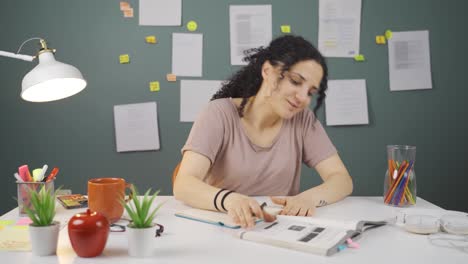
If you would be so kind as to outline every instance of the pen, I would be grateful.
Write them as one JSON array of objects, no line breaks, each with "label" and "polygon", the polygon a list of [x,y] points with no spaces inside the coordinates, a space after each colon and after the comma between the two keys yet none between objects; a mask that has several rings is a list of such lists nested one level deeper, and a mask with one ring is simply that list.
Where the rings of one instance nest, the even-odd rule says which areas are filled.
[{"label": "pen", "polygon": [[57,167],[54,167],[50,174],[46,177],[43,181],[47,182],[53,180],[56,176],[59,170]]}]

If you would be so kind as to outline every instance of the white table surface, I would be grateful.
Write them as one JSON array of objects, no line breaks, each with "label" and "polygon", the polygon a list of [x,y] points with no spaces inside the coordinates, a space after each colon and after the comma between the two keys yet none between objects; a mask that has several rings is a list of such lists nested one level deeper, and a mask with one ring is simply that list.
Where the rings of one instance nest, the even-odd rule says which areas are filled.
[{"label": "white table surface", "polygon": [[[451,248],[436,247],[430,243],[426,236],[411,234],[396,226],[385,226],[365,233],[359,241],[360,249],[347,249],[329,257],[315,255],[241,240],[233,236],[233,230],[173,216],[175,212],[188,207],[170,196],[159,196],[155,203],[166,202],[157,214],[156,221],[164,226],[165,230],[163,236],[154,239],[154,255],[150,258],[133,258],[128,256],[126,233],[111,232],[102,255],[92,258],[82,258],[77,256],[71,247],[66,226],[60,231],[57,255],[42,257],[33,256],[30,252],[12,252],[0,251],[0,263],[59,263],[63,264],[96,263],[215,263],[305,263],[309,264],[328,263],[354,263],[358,264],[373,263],[407,263],[411,264],[420,263],[441,263],[445,264],[468,263],[468,254]],[[317,209],[315,217],[354,220],[360,219],[371,220],[380,220],[392,217],[396,215],[397,208],[384,205],[381,197],[349,197],[341,202]],[[74,214],[86,210],[82,209],[67,210],[58,204],[56,219],[65,224]],[[418,197],[417,204],[410,209],[437,209],[440,208]],[[14,220],[18,219],[18,211],[15,209],[0,217],[3,220],[10,219]]]}]

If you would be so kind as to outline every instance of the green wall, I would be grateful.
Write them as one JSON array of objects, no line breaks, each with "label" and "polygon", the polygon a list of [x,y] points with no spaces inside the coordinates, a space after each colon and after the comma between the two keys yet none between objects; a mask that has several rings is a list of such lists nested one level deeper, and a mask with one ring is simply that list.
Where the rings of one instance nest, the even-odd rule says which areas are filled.
[{"label": "green wall", "polygon": [[[0,19],[0,50],[15,52],[23,41],[30,37],[39,36],[48,40],[50,46],[57,49],[56,59],[75,65],[80,69],[88,82],[87,90],[65,100],[41,104],[25,102],[20,97],[21,78],[32,68],[33,64],[4,57],[0,57],[0,121],[0,170],[4,179],[0,189],[0,214],[15,207],[16,186],[12,177],[18,166],[26,163],[32,168],[41,167],[44,163],[61,168],[55,185],[71,189],[76,193],[86,193],[86,183],[89,178],[109,176],[125,178],[142,189],[151,188],[161,189],[163,194],[171,195],[171,171],[180,158],[180,150],[193,123],[179,123],[179,82],[169,83],[165,81],[165,74],[171,71],[171,33],[176,32],[188,32],[185,27],[138,26],[138,0],[129,0],[135,11],[135,18],[123,18],[118,0],[97,1],[93,0],[2,0],[2,15]],[[351,59],[329,58],[330,79],[366,79],[370,121],[369,126],[325,127],[354,179],[355,185],[354,195],[382,195],[386,162],[386,144],[409,144],[417,146],[416,171],[419,196],[447,209],[468,211],[466,188],[468,184],[468,151],[465,101],[468,97],[466,63],[468,58],[466,48],[467,2],[462,0],[363,0],[360,51],[366,56],[367,62],[357,63]],[[280,35],[280,24],[290,24],[294,33],[301,35],[316,44],[318,33],[318,0],[261,0],[255,1],[183,0],[182,24],[190,20],[198,21],[198,32],[204,34],[203,77],[198,79],[224,80],[239,68],[229,65],[229,4],[272,4],[273,16],[273,35]],[[375,45],[375,36],[383,33],[387,28],[394,31],[429,30],[431,53],[433,90],[389,92],[387,46]],[[116,153],[113,117],[113,105],[154,101],[158,104],[161,147],[160,151]],[[312,170],[304,168],[301,186],[305,189],[320,183],[319,177]],[[153,80],[161,81],[161,92],[153,93],[148,90],[148,82]],[[34,55],[38,46],[32,41],[26,45],[21,53]],[[123,65],[118,64],[118,56],[125,53],[131,54],[131,64]],[[156,45],[144,44],[145,35],[156,35],[159,41]],[[323,108],[318,117],[324,122]]]}]

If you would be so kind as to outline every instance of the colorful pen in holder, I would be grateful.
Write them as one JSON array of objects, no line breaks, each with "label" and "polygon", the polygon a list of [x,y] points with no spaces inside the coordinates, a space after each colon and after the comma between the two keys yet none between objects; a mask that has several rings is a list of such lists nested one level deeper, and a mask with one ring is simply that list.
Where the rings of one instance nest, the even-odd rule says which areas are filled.
[{"label": "colorful pen in holder", "polygon": [[384,192],[383,196],[385,204],[395,206],[408,206],[416,204],[416,177],[414,168],[415,162],[416,150],[416,146],[398,145],[387,146],[388,166],[385,177],[384,186]]}]

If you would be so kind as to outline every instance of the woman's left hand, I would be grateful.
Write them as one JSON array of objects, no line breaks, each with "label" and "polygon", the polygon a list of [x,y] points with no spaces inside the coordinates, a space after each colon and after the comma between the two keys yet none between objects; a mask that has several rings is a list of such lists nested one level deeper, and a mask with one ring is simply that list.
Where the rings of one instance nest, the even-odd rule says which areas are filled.
[{"label": "woman's left hand", "polygon": [[307,197],[302,193],[295,196],[279,197],[270,197],[273,203],[284,206],[283,210],[278,214],[282,215],[299,216],[312,216],[315,212],[315,201],[311,200],[310,197]]}]

